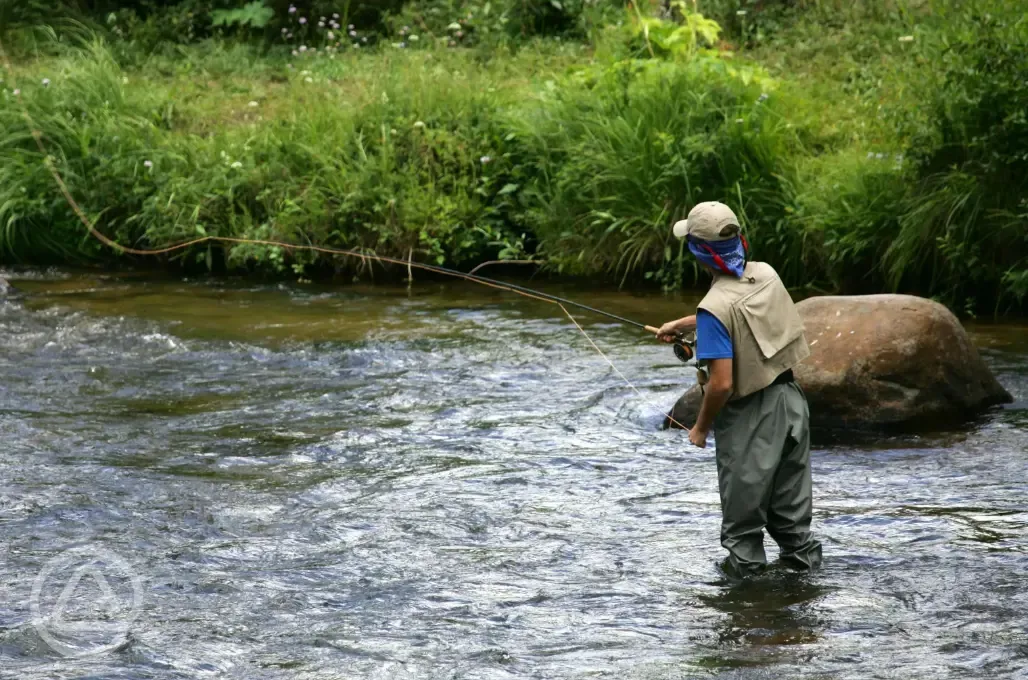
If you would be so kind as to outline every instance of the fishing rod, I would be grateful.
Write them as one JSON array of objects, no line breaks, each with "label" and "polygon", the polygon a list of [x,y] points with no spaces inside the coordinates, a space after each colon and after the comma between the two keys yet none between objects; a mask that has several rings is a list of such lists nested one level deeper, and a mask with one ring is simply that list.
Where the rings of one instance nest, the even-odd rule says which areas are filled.
[{"label": "fishing rod", "polygon": [[[309,244],[296,244],[270,240],[207,235],[162,248],[150,249],[135,248],[118,243],[99,231],[72,195],[56,165],[54,157],[49,154],[43,140],[43,133],[35,124],[24,100],[18,98],[22,115],[33,139],[43,158],[43,163],[51,175],[67,203],[89,233],[100,242],[121,254],[148,256],[163,255],[205,243],[264,245],[289,250],[304,250],[359,259],[363,262],[370,260],[414,268],[459,278],[554,304],[559,307],[598,353],[638,396],[644,397],[637,387],[626,377],[592,339],[566,307],[571,306],[659,335],[658,328],[629,319],[570,300],[517,285],[476,275],[474,271],[467,273],[434,265],[413,262],[409,253],[406,260],[359,251],[331,248]],[[696,332],[686,334],[676,333],[671,336],[675,355],[683,362],[689,362],[695,355]],[[0,61],[14,85],[14,71],[2,42],[0,40]],[[671,413],[665,413],[666,417],[679,428],[689,429],[674,419]]]},{"label": "fishing rod", "polygon": [[[623,324],[639,328],[656,335],[660,332],[658,328],[571,300],[515,284],[435,265],[425,264],[420,264],[419,269],[455,277],[563,305],[575,307],[616,321]],[[677,333],[673,335],[673,348],[676,356],[683,362],[689,362],[694,356],[695,334],[691,333],[687,334]]]},{"label": "fishing rod", "polygon": [[[459,278],[564,306],[571,306],[659,335],[658,328],[570,300],[525,287],[440,266],[413,262],[410,258],[403,260],[359,251],[329,248],[307,244],[292,244],[268,240],[206,235],[202,237],[159,249],[139,249],[117,243],[99,231],[75,200],[45,147],[40,129],[36,126],[24,101],[19,101],[22,114],[47,167],[67,202],[91,235],[104,244],[120,253],[144,256],[154,256],[185,249],[191,246],[213,242],[273,246],[289,250],[302,249],[318,252],[380,261]],[[688,362],[694,357],[695,333],[672,335],[675,355],[683,362]],[[0,61],[11,76],[14,72],[4,46],[0,41]]]}]

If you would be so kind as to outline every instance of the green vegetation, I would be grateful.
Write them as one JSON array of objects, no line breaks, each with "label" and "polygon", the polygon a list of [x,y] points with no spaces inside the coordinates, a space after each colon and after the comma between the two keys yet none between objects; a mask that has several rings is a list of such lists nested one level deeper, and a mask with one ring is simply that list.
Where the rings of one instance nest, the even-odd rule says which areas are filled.
[{"label": "green vegetation", "polygon": [[[71,193],[101,230],[127,246],[162,247],[207,234],[269,239],[355,249],[461,267],[491,259],[535,259],[551,273],[680,288],[700,280],[692,262],[668,228],[698,200],[725,200],[741,214],[757,257],[772,262],[791,286],[852,293],[894,290],[932,296],[967,314],[1024,313],[1028,298],[1028,21],[1014,0],[780,4],[729,0],[621,5],[617,0],[444,0],[307,2],[190,0],[174,3],[68,3],[56,14],[49,3],[0,1],[0,35],[15,64],[0,88],[0,259],[9,262],[128,262],[84,233],[42,161],[21,112],[26,106]],[[363,272],[358,261],[247,244],[224,249],[202,246],[150,262],[308,278]]]}]

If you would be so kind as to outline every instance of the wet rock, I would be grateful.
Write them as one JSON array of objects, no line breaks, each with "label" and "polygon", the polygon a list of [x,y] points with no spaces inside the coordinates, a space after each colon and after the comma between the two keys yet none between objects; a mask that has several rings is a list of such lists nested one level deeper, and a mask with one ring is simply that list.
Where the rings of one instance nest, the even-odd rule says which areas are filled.
[{"label": "wet rock", "polygon": [[[819,296],[798,303],[812,355],[794,370],[797,380],[808,396],[812,427],[816,429],[841,429],[888,430],[953,424],[972,418],[991,406],[1013,400],[988,369],[958,319],[945,306],[927,299],[907,295]],[[687,427],[693,425],[702,397],[696,386],[680,398],[671,411],[671,418]],[[666,417],[665,427],[675,425]]]},{"label": "wet rock", "polygon": [[12,297],[17,293],[16,289],[7,282],[4,278],[0,277],[0,299]]}]

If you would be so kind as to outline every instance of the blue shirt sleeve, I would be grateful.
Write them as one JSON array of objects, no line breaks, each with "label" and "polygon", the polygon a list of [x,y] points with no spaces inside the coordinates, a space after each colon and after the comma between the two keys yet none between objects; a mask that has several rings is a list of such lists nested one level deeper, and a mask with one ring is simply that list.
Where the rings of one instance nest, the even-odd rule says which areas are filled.
[{"label": "blue shirt sleeve", "polygon": [[701,309],[697,313],[696,356],[698,360],[733,358],[734,355],[732,341],[727,329],[713,314]]}]

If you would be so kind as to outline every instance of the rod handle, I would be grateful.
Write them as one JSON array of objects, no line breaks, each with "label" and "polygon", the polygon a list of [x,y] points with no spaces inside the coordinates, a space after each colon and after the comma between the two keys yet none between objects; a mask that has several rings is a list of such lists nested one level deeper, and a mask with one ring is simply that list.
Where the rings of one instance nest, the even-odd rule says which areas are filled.
[{"label": "rod handle", "polygon": [[[656,327],[645,325],[644,330],[655,335],[660,333],[660,329]],[[680,333],[675,333],[674,336],[676,341],[683,342],[685,341],[685,336]]]}]

